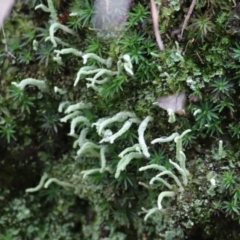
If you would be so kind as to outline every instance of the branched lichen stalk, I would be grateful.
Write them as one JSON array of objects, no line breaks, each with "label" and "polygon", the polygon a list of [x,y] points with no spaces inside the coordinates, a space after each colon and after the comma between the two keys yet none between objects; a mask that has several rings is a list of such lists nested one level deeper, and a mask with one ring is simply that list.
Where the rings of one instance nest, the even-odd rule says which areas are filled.
[{"label": "branched lichen stalk", "polygon": [[78,83],[82,74],[88,75],[91,74],[99,72],[99,69],[94,68],[96,67],[90,66],[86,66],[79,69],[81,70],[78,71],[74,84],[74,88]]},{"label": "branched lichen stalk", "polygon": [[57,13],[54,7],[53,1],[51,0],[47,0],[48,4],[48,8],[49,8],[51,14],[50,15],[52,20],[54,21],[58,21]]},{"label": "branched lichen stalk", "polygon": [[60,119],[61,122],[66,122],[70,119],[72,119],[77,116],[81,114],[81,112],[80,111],[76,111],[72,113],[71,113]]},{"label": "branched lichen stalk", "polygon": [[87,87],[91,87],[95,85],[96,82],[99,77],[105,74],[112,76],[116,75],[118,73],[116,72],[111,70],[105,69],[97,69],[99,70],[93,78],[91,78],[87,79],[91,81],[91,84],[87,84]]},{"label": "branched lichen stalk", "polygon": [[58,57],[59,56],[63,54],[67,54],[71,53],[76,56],[80,57],[82,56],[82,52],[77,50],[78,49],[70,48],[63,48],[65,49],[58,50],[54,50],[55,54],[56,52]]},{"label": "branched lichen stalk", "polygon": [[58,46],[57,45],[57,43],[55,39],[54,34],[55,33],[57,29],[62,29],[64,31],[73,35],[74,33],[71,29],[66,26],[63,25],[57,22],[56,22],[52,24],[49,29],[50,39],[53,44],[54,47]]}]

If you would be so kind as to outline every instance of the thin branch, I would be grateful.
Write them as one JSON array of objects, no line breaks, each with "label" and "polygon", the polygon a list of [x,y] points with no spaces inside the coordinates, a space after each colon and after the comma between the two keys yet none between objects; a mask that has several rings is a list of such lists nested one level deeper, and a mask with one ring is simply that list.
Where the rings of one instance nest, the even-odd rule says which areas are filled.
[{"label": "thin branch", "polygon": [[198,0],[192,0],[192,2],[187,14],[184,20],[184,22],[181,30],[180,39],[182,39],[183,34],[184,30],[186,27],[190,17],[196,4],[196,1]]},{"label": "thin branch", "polygon": [[4,29],[3,25],[2,27],[2,33],[4,38],[5,52],[13,58],[16,59],[16,58],[12,53],[8,51],[7,41]]},{"label": "thin branch", "polygon": [[159,29],[158,19],[159,20],[158,16],[158,12],[156,4],[154,0],[150,0],[151,6],[151,11],[152,15],[153,23],[154,30],[157,43],[160,50],[161,51],[165,50],[164,49],[163,41],[162,41]]}]

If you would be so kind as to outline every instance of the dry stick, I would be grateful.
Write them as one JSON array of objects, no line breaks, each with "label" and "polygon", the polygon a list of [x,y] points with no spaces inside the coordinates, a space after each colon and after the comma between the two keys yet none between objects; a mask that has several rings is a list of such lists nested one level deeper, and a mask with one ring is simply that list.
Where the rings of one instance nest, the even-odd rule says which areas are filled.
[{"label": "dry stick", "polygon": [[186,27],[190,17],[196,4],[196,1],[198,0],[193,0],[186,16],[184,20],[183,26],[182,27],[180,36],[181,40],[183,35],[184,30]]},{"label": "dry stick", "polygon": [[12,53],[8,51],[7,41],[4,29],[3,25],[2,28],[2,33],[4,38],[5,52],[11,56],[12,58],[16,59],[16,58]]},{"label": "dry stick", "polygon": [[153,23],[154,30],[157,43],[160,50],[161,51],[165,50],[164,49],[164,47],[161,37],[159,30],[158,17],[158,12],[156,4],[154,0],[150,0],[151,6],[151,11],[152,15]]},{"label": "dry stick", "polygon": [[235,0],[233,0],[233,5],[234,3],[233,7],[237,7],[235,6],[237,5]]}]

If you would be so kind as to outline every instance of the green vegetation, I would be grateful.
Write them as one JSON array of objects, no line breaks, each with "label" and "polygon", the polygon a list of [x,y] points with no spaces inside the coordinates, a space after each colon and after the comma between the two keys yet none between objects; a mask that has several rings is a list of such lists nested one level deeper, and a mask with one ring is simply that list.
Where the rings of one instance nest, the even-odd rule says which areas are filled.
[{"label": "green vegetation", "polygon": [[[239,154],[240,123],[239,97],[240,87],[240,46],[238,42],[240,29],[239,4],[234,1],[219,0],[197,1],[184,29],[182,27],[192,1],[155,1],[159,10],[159,25],[165,51],[159,51],[155,37],[150,2],[145,0],[123,1],[107,15],[105,2],[98,0],[49,0],[38,1],[20,0],[15,5],[11,15],[4,24],[5,37],[2,34],[0,61],[1,66],[0,125],[1,174],[0,179],[0,240],[64,239],[103,240],[159,239],[170,240],[195,239],[211,240],[240,239],[239,227],[240,221]],[[155,105],[159,97],[173,95],[181,92],[186,93],[187,101],[182,112],[167,111]],[[101,16],[99,8],[104,8]],[[123,3],[130,4],[126,9]]]}]

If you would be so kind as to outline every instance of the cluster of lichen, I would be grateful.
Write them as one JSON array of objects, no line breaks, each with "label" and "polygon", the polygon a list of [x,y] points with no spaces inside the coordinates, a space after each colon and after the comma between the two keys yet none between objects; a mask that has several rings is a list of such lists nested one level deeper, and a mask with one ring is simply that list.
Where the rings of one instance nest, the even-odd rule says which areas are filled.
[{"label": "cluster of lichen", "polygon": [[[40,189],[29,202],[48,207],[46,224],[40,221],[33,224],[26,210],[24,201],[13,201],[11,205],[23,210],[23,219],[20,215],[17,221],[11,221],[15,213],[11,214],[9,208],[2,210],[0,225],[4,235],[11,234],[16,238],[32,239],[41,232],[40,226],[45,229],[43,239],[68,239],[72,230],[72,238],[91,239],[177,239],[194,238],[196,234],[213,239],[240,238],[235,228],[239,222],[240,198],[238,171],[239,110],[239,45],[235,43],[238,36],[238,7],[232,8],[231,3],[226,1],[198,1],[181,38],[179,33],[191,1],[165,0],[159,7],[160,28],[165,50],[159,52],[154,36],[149,1],[132,1],[125,26],[118,34],[105,36],[94,30],[91,22],[95,1],[76,0],[72,1],[32,1],[22,0],[17,3],[11,18],[5,24],[6,38],[1,45],[6,48],[0,59],[2,65],[1,116],[0,135],[3,171],[2,186],[20,193],[27,188],[29,193]],[[189,99],[186,109],[187,115],[176,116],[176,121],[169,125],[167,112],[153,105],[158,97],[174,93],[184,90]],[[57,229],[55,235],[47,235],[46,230],[51,231],[51,214],[63,214],[69,210],[71,217],[65,219],[71,225],[66,225],[64,237]],[[179,149],[178,133],[182,133],[187,129],[192,129],[183,138]],[[155,139],[167,140],[169,136],[173,136],[171,141],[159,144],[150,144]],[[64,224],[56,218],[55,230]],[[17,229],[28,225],[27,233]],[[10,199],[19,198],[12,193],[8,193]],[[34,214],[42,216],[33,206]],[[38,188],[33,189],[43,177]],[[11,231],[4,231],[7,225]],[[157,168],[160,172],[156,175]]]}]

